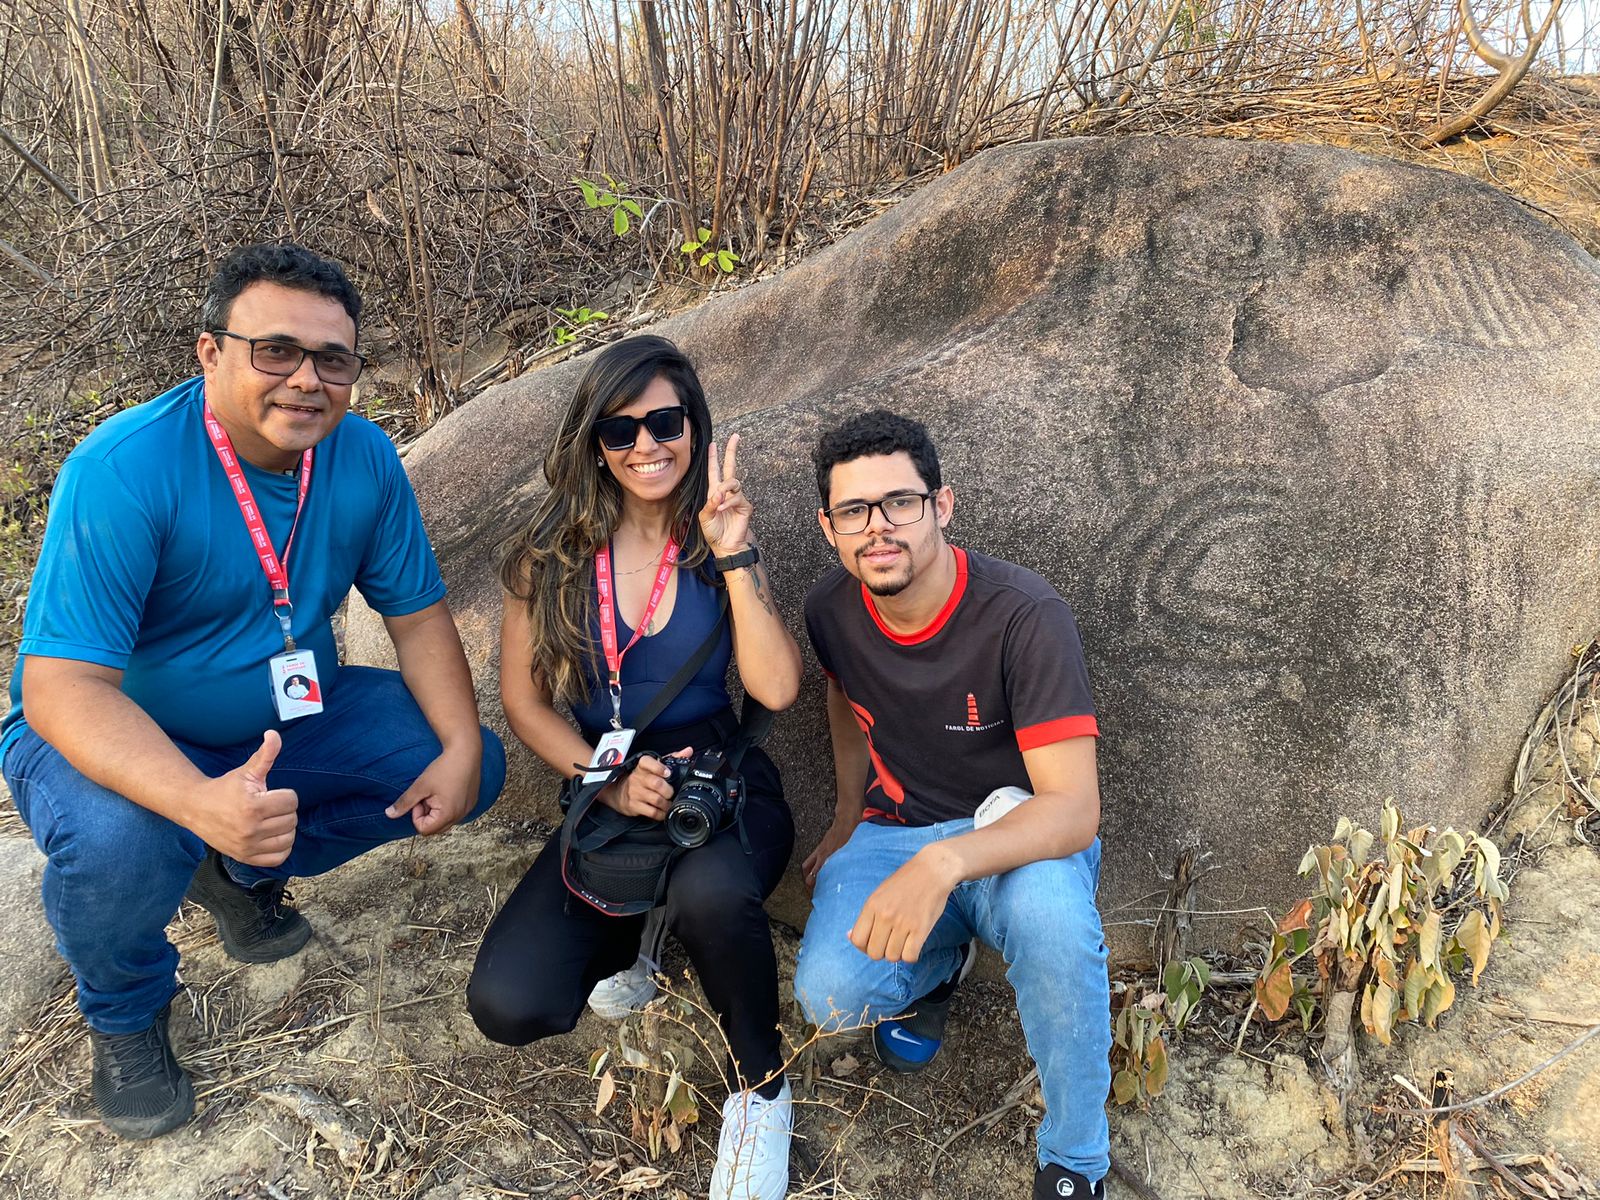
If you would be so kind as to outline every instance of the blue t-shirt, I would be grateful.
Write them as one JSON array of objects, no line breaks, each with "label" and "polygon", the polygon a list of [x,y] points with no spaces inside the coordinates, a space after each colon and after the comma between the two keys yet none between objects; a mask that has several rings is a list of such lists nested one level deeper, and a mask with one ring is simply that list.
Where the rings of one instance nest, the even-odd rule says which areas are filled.
[{"label": "blue t-shirt", "polygon": [[[720,591],[696,571],[678,570],[676,596],[667,624],[653,635],[641,638],[623,657],[621,709],[623,725],[632,728],[642,712],[677,671],[701,647],[719,618]],[[725,681],[732,654],[731,621],[724,621],[718,643],[697,673],[652,723],[651,729],[669,729],[702,721],[732,704]],[[591,678],[592,686],[587,700],[573,707],[573,714],[583,728],[591,731],[609,728],[612,714],[602,658]],[[635,633],[616,611],[619,647],[626,647]],[[601,646],[598,611],[592,613],[590,633],[593,646]]]},{"label": "blue t-shirt", "polygon": [[[170,737],[216,748],[258,738],[267,727],[279,727],[270,691],[268,660],[284,648],[267,581],[236,499],[203,426],[203,379],[196,378],[102,423],[69,455],[54,486],[41,556],[33,577],[0,757],[22,728],[21,677],[27,655],[73,659],[122,670],[122,688]],[[446,590],[424,531],[413,492],[390,440],[369,421],[348,414],[316,448],[312,480],[287,564],[297,645],[314,651],[324,691],[337,687],[337,658],[330,617],[354,585],[379,614],[400,617],[441,600]],[[242,464],[275,549],[283,553],[296,512],[298,478]]]}]

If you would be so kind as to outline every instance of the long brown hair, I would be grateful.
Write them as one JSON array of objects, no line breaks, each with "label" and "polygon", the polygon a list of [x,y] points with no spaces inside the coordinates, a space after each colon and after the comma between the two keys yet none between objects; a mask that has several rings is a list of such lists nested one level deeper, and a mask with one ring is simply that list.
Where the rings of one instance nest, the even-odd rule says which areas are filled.
[{"label": "long brown hair", "polygon": [[678,566],[693,570],[706,561],[709,552],[697,519],[706,497],[706,460],[713,427],[702,387],[690,360],[670,340],[647,334],[619,341],[598,352],[580,381],[544,461],[544,474],[550,489],[529,524],[505,542],[498,572],[503,588],[526,606],[534,673],[545,681],[555,699],[571,704],[583,700],[597,677],[598,650],[590,630],[594,612],[593,559],[615,531],[622,509],[622,488],[600,458],[594,423],[631,404],[658,377],[667,379],[686,408],[693,441],[688,468],[672,495],[671,530],[681,548]]}]

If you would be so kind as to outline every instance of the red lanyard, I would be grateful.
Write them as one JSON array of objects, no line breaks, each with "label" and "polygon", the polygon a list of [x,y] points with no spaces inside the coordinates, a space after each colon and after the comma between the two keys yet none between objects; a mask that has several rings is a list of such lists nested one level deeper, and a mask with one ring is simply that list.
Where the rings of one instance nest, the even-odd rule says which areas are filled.
[{"label": "red lanyard", "polygon": [[608,668],[608,684],[613,710],[612,727],[621,729],[621,670],[623,657],[639,640],[648,626],[662,598],[673,571],[680,547],[674,539],[669,538],[664,549],[646,608],[627,646],[619,649],[613,597],[610,545],[603,546],[595,556],[598,602],[602,645]]},{"label": "red lanyard", "polygon": [[274,613],[283,631],[286,651],[292,652],[296,649],[292,633],[293,605],[290,601],[287,562],[311,480],[314,452],[309,448],[303,452],[299,474],[297,506],[287,545],[281,559],[276,553],[227,432],[214,415],[208,400],[204,406],[204,423],[214,449],[231,485],[271,590]]}]

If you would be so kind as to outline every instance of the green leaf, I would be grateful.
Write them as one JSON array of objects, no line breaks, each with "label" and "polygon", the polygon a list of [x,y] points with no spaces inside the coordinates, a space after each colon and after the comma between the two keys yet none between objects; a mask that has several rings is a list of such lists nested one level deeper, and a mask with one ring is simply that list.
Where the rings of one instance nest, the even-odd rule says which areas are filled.
[{"label": "green leaf", "polygon": [[707,266],[714,258],[714,252],[708,252],[699,258],[699,265],[703,267]]},{"label": "green leaf", "polygon": [[1310,944],[1310,931],[1302,929],[1294,932],[1291,936],[1290,944],[1293,954],[1297,957],[1305,954]]},{"label": "green leaf", "polygon": [[609,319],[609,314],[602,311],[592,311],[589,315],[588,319],[592,321],[601,321]]},{"label": "green leaf", "polygon": [[1171,998],[1179,994],[1184,983],[1186,972],[1184,963],[1177,961],[1168,963],[1163,973],[1162,980],[1163,991]]},{"label": "green leaf", "polygon": [[588,1066],[588,1073],[591,1080],[597,1079],[610,1057],[610,1052],[608,1048],[601,1048],[591,1054]]},{"label": "green leaf", "polygon": [[720,268],[724,273],[731,273],[736,263],[740,261],[738,256],[730,250],[722,250],[717,253],[717,261]]},{"label": "green leaf", "polygon": [[610,208],[618,204],[618,197],[610,192],[604,192],[599,195],[598,202],[599,207]]},{"label": "green leaf", "polygon": [[613,210],[613,217],[612,221],[614,232],[619,237],[627,233],[630,227],[630,221],[627,211],[620,206]]},{"label": "green leaf", "polygon": [[691,254],[700,248],[702,243],[698,241],[685,241],[680,248],[680,252],[686,255]]},{"label": "green leaf", "polygon": [[558,307],[554,310],[560,315],[572,319],[576,318],[578,310],[575,308],[564,308]]},{"label": "green leaf", "polygon": [[702,245],[711,239],[712,233],[710,229],[701,227],[697,231],[697,236]]},{"label": "green leaf", "polygon": [[1293,999],[1293,1005],[1301,1020],[1304,1031],[1309,1032],[1313,1022],[1315,1010],[1315,1000],[1308,988],[1301,987],[1296,990]]},{"label": "green leaf", "polygon": [[1210,982],[1212,973],[1208,964],[1202,958],[1196,957],[1188,960],[1201,989],[1208,987]]},{"label": "green leaf", "polygon": [[635,218],[642,217],[642,210],[639,204],[633,200],[629,199],[623,199],[620,206],[630,212]]},{"label": "green leaf", "polygon": [[570,181],[578,186],[582,194],[586,206],[591,209],[598,207],[599,201],[595,186],[587,180],[574,178]]}]

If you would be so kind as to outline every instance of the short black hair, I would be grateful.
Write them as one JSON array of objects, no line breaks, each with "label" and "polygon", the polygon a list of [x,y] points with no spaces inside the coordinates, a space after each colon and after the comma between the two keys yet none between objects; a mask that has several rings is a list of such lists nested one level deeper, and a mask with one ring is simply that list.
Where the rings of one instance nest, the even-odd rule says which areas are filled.
[{"label": "short black hair", "polygon": [[261,243],[237,248],[223,260],[208,286],[200,308],[201,332],[227,329],[233,303],[246,288],[257,282],[267,282],[320,295],[336,301],[344,308],[359,331],[362,301],[359,293],[340,265],[294,243]]},{"label": "short black hair", "polygon": [[831,472],[835,465],[867,456],[892,454],[903,451],[909,454],[926,488],[934,492],[943,485],[937,452],[924,426],[916,420],[880,409],[862,413],[823,433],[813,454],[818,488],[823,507],[829,505]]}]

